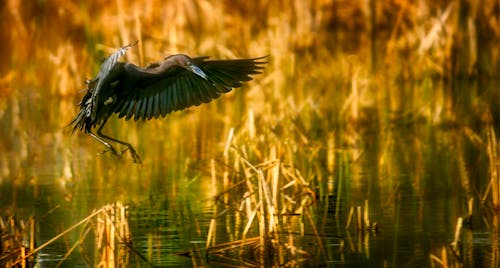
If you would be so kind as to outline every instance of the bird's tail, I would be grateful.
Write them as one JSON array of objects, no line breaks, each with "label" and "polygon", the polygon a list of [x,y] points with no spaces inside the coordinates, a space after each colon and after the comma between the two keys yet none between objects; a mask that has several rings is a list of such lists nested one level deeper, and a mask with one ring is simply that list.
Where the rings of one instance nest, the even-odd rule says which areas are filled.
[{"label": "bird's tail", "polygon": [[85,126],[87,125],[87,120],[86,113],[84,110],[80,110],[76,117],[66,126],[72,128],[71,132],[73,133],[77,130],[85,130]]},{"label": "bird's tail", "polygon": [[92,94],[87,93],[79,104],[80,108],[80,110],[76,116],[66,127],[71,127],[72,129],[72,133],[73,133],[77,130],[85,131],[86,132],[90,130],[91,126],[91,117],[89,116],[91,107],[91,100],[90,95]]}]

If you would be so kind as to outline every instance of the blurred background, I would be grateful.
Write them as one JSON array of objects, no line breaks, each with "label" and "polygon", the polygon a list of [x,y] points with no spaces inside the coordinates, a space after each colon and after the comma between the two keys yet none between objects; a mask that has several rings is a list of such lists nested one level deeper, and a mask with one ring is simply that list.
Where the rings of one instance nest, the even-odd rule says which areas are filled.
[{"label": "blurred background", "polygon": [[[96,211],[107,211],[107,204],[123,204],[128,231],[128,258],[122,259],[118,247],[110,251],[117,255],[111,262],[96,243],[103,232],[82,228],[79,234],[70,234],[33,253],[32,262],[49,265],[139,265],[210,265],[204,254],[214,257],[217,263],[248,266],[293,265],[458,266],[497,266],[500,261],[498,241],[500,197],[498,139],[500,116],[499,68],[500,4],[496,0],[414,1],[399,0],[377,1],[310,0],[306,1],[190,1],[186,0],[148,1],[32,1],[8,0],[0,2],[0,212],[3,236],[32,250]],[[224,59],[270,55],[265,71],[240,88],[211,103],[169,115],[161,120],[132,122],[111,117],[104,132],[133,144],[145,163],[134,165],[128,155],[118,160],[90,137],[66,127],[75,115],[86,88],[84,81],[95,76],[103,59],[118,48],[136,40],[140,42],[121,59],[143,66],[175,53]],[[33,247],[26,246],[26,237],[17,240],[13,232],[18,221],[21,230],[32,233]],[[239,241],[238,253],[216,250],[211,254],[206,249]],[[247,247],[260,249],[255,257]],[[87,229],[95,238],[82,235]],[[33,221],[33,230],[24,225]]]}]

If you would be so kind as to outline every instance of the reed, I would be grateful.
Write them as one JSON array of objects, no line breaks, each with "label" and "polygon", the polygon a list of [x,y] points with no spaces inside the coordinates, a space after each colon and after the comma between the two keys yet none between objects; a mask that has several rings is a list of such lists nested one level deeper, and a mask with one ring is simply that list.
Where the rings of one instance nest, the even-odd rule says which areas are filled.
[{"label": "reed", "polygon": [[[297,260],[312,254],[296,243],[295,233],[304,235],[304,225],[312,226],[314,231],[316,224],[313,209],[316,194],[311,185],[291,163],[287,157],[293,155],[290,151],[292,147],[274,142],[258,141],[254,138],[261,135],[261,131],[266,131],[263,126],[254,126],[251,115],[250,121],[237,131],[230,129],[226,143],[223,158],[224,165],[215,168],[212,164],[212,169],[223,169],[221,173],[212,171],[212,177],[216,180],[224,181],[224,189],[216,195],[213,209],[214,213],[210,226],[207,239],[207,253],[222,254],[220,248],[236,250],[240,254],[248,253],[247,247],[257,246],[258,254],[257,262],[261,264],[277,263],[284,264],[289,260],[289,256]],[[213,244],[217,240],[214,229],[218,222],[226,217],[226,226],[234,226],[226,230],[230,235],[232,241],[241,241],[237,243],[228,241],[221,244]],[[233,224],[227,220],[233,213],[240,224]],[[317,229],[313,235],[318,238],[315,243],[323,244]],[[238,250],[233,249],[239,244]],[[226,244],[232,247],[226,248]]]},{"label": "reed", "polygon": [[377,223],[375,222],[370,221],[369,214],[369,204],[368,200],[365,200],[364,206],[355,206],[357,207],[352,206],[349,211],[347,222],[345,228],[349,229],[353,221],[353,217],[355,217],[355,220],[353,224],[355,225],[357,232],[374,231],[378,230],[377,229]]},{"label": "reed", "polygon": [[[190,162],[209,161],[205,168],[211,187],[207,194],[215,199],[211,222],[199,228],[206,237],[205,249],[218,257],[231,250],[237,257],[256,250],[258,256],[244,264],[298,264],[313,253],[305,245],[306,235],[312,235],[319,254],[326,259],[321,227],[331,215],[321,210],[318,204],[332,206],[338,225],[350,227],[343,222],[347,208],[343,202],[353,200],[352,189],[362,183],[360,173],[366,165],[359,162],[376,135],[381,141],[378,155],[368,160],[377,165],[376,180],[389,194],[386,203],[372,204],[351,208],[358,230],[369,230],[374,223],[367,213],[379,207],[394,209],[398,221],[402,188],[411,187],[419,198],[425,195],[423,176],[427,174],[425,142],[411,132],[459,127],[481,156],[486,155],[488,176],[474,180],[472,166],[484,160],[467,154],[464,147],[453,146],[466,201],[476,198],[491,231],[499,229],[500,185],[498,175],[497,115],[498,95],[485,96],[482,87],[463,83],[498,76],[498,3],[494,1],[394,1],[390,2],[294,1],[212,1],[160,0],[128,2],[123,0],[75,2],[53,0],[42,2],[7,1],[3,6],[0,38],[6,46],[0,52],[0,116],[3,141],[0,145],[0,182],[14,179],[20,186],[38,178],[26,166],[49,166],[62,161],[65,167],[48,173],[61,174],[61,182],[71,184],[75,179],[92,175],[99,185],[130,187],[146,188],[139,180],[154,175],[185,179]],[[95,155],[101,147],[84,138],[69,135],[63,128],[73,117],[85,80],[97,72],[100,58],[132,40],[140,40],[137,48],[126,55],[128,61],[144,65],[170,54],[212,55],[218,58],[270,55],[265,74],[224,100],[189,111],[170,115],[167,120],[133,124],[112,120],[109,131],[136,144],[140,153],[152,157],[141,167],[127,167],[127,175],[114,172],[124,166],[107,167],[108,155]],[[96,264],[115,266],[118,262],[129,263],[129,257],[116,246],[119,241],[126,241],[127,228],[112,225],[123,213],[97,210],[105,214],[94,215],[80,232],[82,239],[69,247],[68,254],[94,232],[99,233],[95,251],[100,252]],[[433,261],[447,267],[450,262],[440,249]],[[413,176],[406,185],[396,178],[405,171]],[[394,127],[409,128],[400,140]],[[181,182],[173,181],[170,189],[174,193]],[[227,233],[231,241],[220,241],[222,232]],[[469,209],[467,219],[480,212]],[[29,256],[35,250],[30,245],[24,256]],[[95,198],[101,200],[105,193],[98,192]],[[48,154],[43,150],[48,147],[53,148]]]},{"label": "reed", "polygon": [[31,252],[33,252],[35,248],[35,218],[31,217],[26,220],[17,218],[12,216],[6,218],[0,217],[0,264],[4,267],[26,267],[32,265],[34,261]]},{"label": "reed", "polygon": [[499,210],[500,208],[500,189],[498,165],[499,161],[498,155],[500,146],[499,148],[496,138],[495,129],[491,125],[486,128],[487,144],[486,142],[487,149],[487,153],[489,161],[490,186],[488,187],[491,195],[492,205],[494,209]]},{"label": "reed", "polygon": [[[2,252],[0,259],[0,263],[6,267],[25,267],[32,264],[34,255],[38,252],[57,241],[69,235],[76,230],[81,229],[77,240],[69,248],[56,266],[60,267],[66,262],[71,254],[79,247],[85,251],[85,246],[89,234],[94,234],[95,247],[92,251],[83,253],[96,256],[95,260],[89,260],[89,265],[103,267],[125,267],[131,265],[130,260],[130,252],[143,263],[149,264],[148,260],[132,247],[129,227],[128,226],[127,208],[122,203],[115,203],[117,204],[107,205],[95,211],[77,223],[35,248],[35,221],[33,217],[29,220],[27,225],[22,221],[17,224],[15,218],[11,217],[6,225],[2,217],[0,222],[2,227]],[[12,235],[3,236],[3,234],[12,233]]]},{"label": "reed", "polygon": [[461,241],[462,234],[463,230],[463,218],[459,217],[456,224],[454,238],[450,245],[441,247],[440,250],[439,255],[431,254],[429,255],[430,259],[431,267],[436,267],[437,263],[438,267],[462,267],[466,264],[473,264],[466,261],[467,256],[464,256],[462,242],[468,242],[466,241]]},{"label": "reed", "polygon": [[439,266],[437,267],[442,267],[446,268],[450,267],[454,267],[455,266],[450,266],[448,262],[448,259],[446,247],[443,247],[440,252],[440,256],[437,256],[433,254],[430,255],[431,265],[431,267],[435,268],[437,263]]}]

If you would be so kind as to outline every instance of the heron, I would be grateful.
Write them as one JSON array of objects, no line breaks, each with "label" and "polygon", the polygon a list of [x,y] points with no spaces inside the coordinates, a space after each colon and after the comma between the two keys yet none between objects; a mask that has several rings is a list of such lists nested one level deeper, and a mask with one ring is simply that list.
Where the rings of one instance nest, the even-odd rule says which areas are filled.
[{"label": "heron", "polygon": [[[133,146],[129,143],[107,135],[101,131],[110,117],[115,114],[120,118],[139,120],[147,120],[161,118],[172,112],[181,110],[204,103],[208,103],[235,88],[241,87],[243,83],[252,80],[252,75],[260,74],[264,68],[267,56],[254,58],[222,60],[209,60],[209,57],[190,57],[184,54],[176,54],[165,57],[162,61],[152,63],[145,67],[140,67],[131,63],[118,61],[126,52],[139,41],[136,41],[117,50],[102,62],[99,72],[93,79],[86,81],[87,89],[79,105],[79,112],[70,124],[73,128],[72,133],[78,130],[82,131],[105,146],[114,155],[121,157],[125,151],[129,151],[134,162],[141,163],[141,159]],[[116,143],[126,147],[120,152],[115,149]]]}]

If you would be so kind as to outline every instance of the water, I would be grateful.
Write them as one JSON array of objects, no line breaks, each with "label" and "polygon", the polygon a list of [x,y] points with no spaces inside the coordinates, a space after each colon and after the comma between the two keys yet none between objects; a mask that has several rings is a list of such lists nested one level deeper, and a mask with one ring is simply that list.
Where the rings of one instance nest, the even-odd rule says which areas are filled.
[{"label": "water", "polygon": [[[158,121],[150,126],[114,120],[109,127],[119,133],[127,128],[144,159],[144,165],[133,164],[129,158],[117,159],[108,153],[100,154],[101,147],[82,134],[71,136],[65,128],[51,128],[36,120],[38,111],[19,109],[28,101],[9,99],[2,120],[4,126],[1,141],[4,150],[0,186],[2,216],[15,215],[19,219],[26,219],[33,215],[36,220],[36,244],[41,245],[105,205],[120,202],[126,205],[132,245],[136,252],[128,250],[129,265],[145,265],[144,258],[154,266],[177,266],[233,264],[242,265],[258,264],[260,258],[246,251],[242,256],[229,251],[225,255],[209,254],[204,250],[211,221],[214,217],[215,202],[212,197],[222,189],[222,181],[218,181],[214,188],[210,173],[210,159],[220,157],[217,151],[224,148],[225,137],[207,135],[199,118],[190,113],[171,116],[175,119]],[[298,260],[288,255],[284,263],[300,265],[418,267],[431,265],[431,254],[441,257],[441,249],[450,245],[453,240],[457,218],[467,216],[467,199],[479,196],[473,192],[484,192],[486,186],[479,181],[485,174],[485,153],[475,149],[461,128],[446,128],[423,123],[359,129],[356,141],[350,144],[341,141],[347,137],[340,127],[334,138],[342,145],[335,153],[334,185],[341,185],[341,192],[332,192],[324,199],[317,199],[313,205],[314,229],[305,216],[289,216],[290,220],[303,225],[303,235],[294,233],[295,245],[305,252]],[[52,267],[64,258],[63,266],[74,267],[96,264],[95,238],[90,234],[80,248],[65,258],[66,252],[77,242],[84,229],[79,228],[41,250],[36,256],[36,261],[43,267]],[[489,261],[495,238],[484,224],[485,210],[479,208],[476,199],[470,228],[461,229],[461,261],[468,265],[481,266]],[[353,226],[345,228],[350,207],[365,206],[365,200],[369,200],[370,220],[377,223],[377,231],[357,232]],[[235,208],[219,207],[217,213],[217,244],[234,240]],[[210,137],[205,142],[215,146],[202,152],[197,144],[202,137]],[[175,120],[189,123],[174,125]]]},{"label": "water", "polygon": [[[426,267],[433,266],[499,267],[499,208],[493,208],[498,172],[499,94],[497,56],[493,4],[453,3],[418,1],[418,4],[389,7],[376,1],[361,1],[359,5],[340,1],[295,1],[293,6],[274,1],[261,5],[204,1],[133,1],[74,2],[56,1],[11,1],[1,7],[0,39],[4,45],[0,65],[0,213],[2,220],[2,243],[11,237],[22,240],[26,247],[32,240],[37,251],[34,260],[40,267],[124,266],[293,266]],[[103,146],[81,133],[73,133],[66,126],[76,114],[85,80],[96,74],[100,58],[137,38],[141,41],[122,59],[143,65],[178,52],[222,58],[270,55],[267,69],[252,82],[210,104],[169,115],[164,119],[135,123],[111,118],[104,132],[134,144],[144,163],[135,165],[126,151],[122,160],[103,152]],[[368,220],[376,227],[357,231],[355,212],[348,227],[350,211],[354,211],[367,209]],[[455,250],[452,245],[460,217],[464,220]],[[28,237],[30,222],[34,222],[34,241]]]}]

